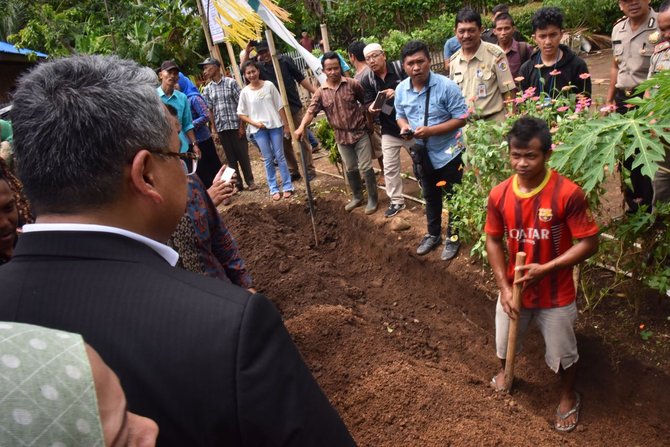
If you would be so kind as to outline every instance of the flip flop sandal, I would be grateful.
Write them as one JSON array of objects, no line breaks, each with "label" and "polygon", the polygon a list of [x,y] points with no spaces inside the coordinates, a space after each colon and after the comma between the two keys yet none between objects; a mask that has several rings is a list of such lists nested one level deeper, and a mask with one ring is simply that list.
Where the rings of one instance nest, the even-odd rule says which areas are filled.
[{"label": "flip flop sandal", "polygon": [[563,414],[559,411],[560,405],[556,410],[556,416],[562,421],[563,421],[575,413],[575,422],[566,426],[560,426],[556,424],[554,427],[556,431],[565,433],[573,431],[576,427],[578,423],[579,419],[579,414],[581,403],[581,397],[579,393],[575,391],[576,401],[575,406],[570,410],[567,413]]},{"label": "flip flop sandal", "polygon": [[496,380],[496,376],[493,376],[490,382],[490,386],[497,392],[500,392],[505,391],[504,389],[499,387]]},{"label": "flip flop sandal", "polygon": [[282,198],[281,197],[280,193],[274,193],[272,196],[272,200],[274,201],[278,201]]},{"label": "flip flop sandal", "polygon": [[285,191],[283,194],[283,198],[286,199],[288,199],[293,196],[294,192],[292,191]]}]

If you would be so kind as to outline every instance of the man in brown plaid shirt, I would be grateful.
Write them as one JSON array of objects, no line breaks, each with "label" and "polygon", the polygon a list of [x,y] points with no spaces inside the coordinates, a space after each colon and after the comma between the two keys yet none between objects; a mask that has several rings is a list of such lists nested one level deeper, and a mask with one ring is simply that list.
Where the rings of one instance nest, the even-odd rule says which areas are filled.
[{"label": "man in brown plaid shirt", "polygon": [[352,78],[343,77],[339,57],[335,52],[327,52],[322,58],[322,65],[327,78],[325,82],[315,93],[300,126],[296,130],[296,137],[301,138],[306,128],[311,122],[316,114],[323,109],[330,124],[334,128],[338,150],[345,166],[347,180],[353,192],[353,199],[344,207],[347,212],[363,204],[361,173],[364,177],[368,194],[368,202],[364,213],[371,214],[377,210],[377,193],[375,176],[371,164],[372,149],[367,121],[363,113],[362,106],[364,99],[364,93],[360,83]]}]

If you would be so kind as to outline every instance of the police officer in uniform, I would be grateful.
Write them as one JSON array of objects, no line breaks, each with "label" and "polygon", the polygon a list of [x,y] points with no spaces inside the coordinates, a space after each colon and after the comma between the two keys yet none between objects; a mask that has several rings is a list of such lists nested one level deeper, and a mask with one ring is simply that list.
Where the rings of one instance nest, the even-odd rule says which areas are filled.
[{"label": "police officer in uniform", "polygon": [[[650,78],[663,71],[670,70],[670,0],[666,0],[661,6],[657,17],[660,36],[662,40],[661,43],[657,44],[651,57],[650,66],[648,76]],[[666,144],[666,156],[664,161],[660,163],[660,167],[655,176],[653,183],[653,204],[658,201],[665,202],[670,202],[670,149]]]},{"label": "police officer in uniform", "polygon": [[[625,16],[616,23],[612,31],[613,61],[607,98],[607,103],[613,107],[620,113],[624,113],[628,110],[625,101],[631,98],[636,87],[647,79],[651,56],[658,41],[657,13],[649,5],[649,0],[619,0],[619,6]],[[634,213],[643,203],[650,211],[653,194],[651,179],[642,175],[639,167],[631,171],[633,159],[630,157],[624,161],[624,165],[631,173],[630,178],[633,189],[625,188],[624,195],[629,211]]]},{"label": "police officer in uniform", "polygon": [[505,117],[505,105],[504,100],[513,98],[515,84],[504,51],[496,45],[481,41],[482,24],[480,14],[467,7],[460,10],[456,17],[456,35],[462,47],[451,57],[449,67],[449,77],[458,84],[468,104],[474,111],[476,118],[503,121]]},{"label": "police officer in uniform", "polygon": [[670,69],[670,0],[666,0],[661,6],[657,18],[657,22],[661,41],[655,47],[650,60],[650,67],[648,73],[648,78],[652,77],[656,74],[666,70]]}]

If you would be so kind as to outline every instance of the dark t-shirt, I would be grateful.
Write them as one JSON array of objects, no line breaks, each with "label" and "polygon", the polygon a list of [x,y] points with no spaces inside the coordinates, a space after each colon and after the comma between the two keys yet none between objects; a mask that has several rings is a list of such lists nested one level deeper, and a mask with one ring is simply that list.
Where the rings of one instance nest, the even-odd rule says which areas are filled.
[{"label": "dark t-shirt", "polygon": [[[294,113],[303,107],[298,91],[296,83],[299,83],[305,79],[304,75],[291,58],[284,55],[279,55],[279,62],[286,89],[287,99],[292,112]],[[265,63],[259,63],[260,70],[262,79],[272,82],[279,91],[279,87],[276,75],[272,62]]]},{"label": "dark t-shirt", "polygon": [[[378,92],[388,89],[395,90],[398,84],[406,77],[404,73],[397,63],[391,63],[387,62],[387,73],[384,81],[375,74],[372,70],[368,70],[360,81],[364,91],[364,102],[367,108],[375,99]],[[385,101],[389,106],[393,107],[392,111],[388,114],[381,112],[378,115],[381,126],[381,133],[398,137],[400,130],[397,124],[394,103],[394,98]]]},{"label": "dark t-shirt", "polygon": [[[540,50],[536,50],[531,56],[521,67],[519,73],[524,78],[520,83],[520,87],[524,91],[530,87],[535,87],[537,96],[543,91],[554,98],[562,94],[576,94],[581,93],[591,97],[592,90],[592,86],[587,65],[584,60],[577,56],[566,46],[561,44],[560,47],[563,53],[561,58],[554,66],[543,66],[537,69],[536,66],[542,63]],[[562,89],[569,85],[574,86],[570,91],[566,92]]]}]

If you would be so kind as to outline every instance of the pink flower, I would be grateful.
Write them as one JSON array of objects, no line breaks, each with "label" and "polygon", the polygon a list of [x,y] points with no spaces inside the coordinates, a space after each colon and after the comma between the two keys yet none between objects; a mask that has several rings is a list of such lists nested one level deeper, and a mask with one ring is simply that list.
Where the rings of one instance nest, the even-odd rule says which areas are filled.
[{"label": "pink flower", "polygon": [[514,103],[517,104],[523,103],[526,99],[527,98],[522,97],[518,97],[514,99]]},{"label": "pink flower", "polygon": [[637,106],[633,105],[635,104],[630,104],[628,103],[624,105],[626,108],[631,109]]},{"label": "pink flower", "polygon": [[514,78],[514,81],[519,82],[523,81],[526,78],[522,76],[517,76],[519,77]]},{"label": "pink flower", "polygon": [[536,102],[537,101],[541,98],[538,96],[534,96],[530,98],[531,100]]},{"label": "pink flower", "polygon": [[601,106],[600,112],[607,113],[612,112],[616,110],[616,106],[609,104],[602,107]]},{"label": "pink flower", "polygon": [[564,112],[568,110],[569,110],[569,106],[561,106],[563,107],[558,107],[556,110],[559,112]]},{"label": "pink flower", "polygon": [[579,78],[583,80],[585,80],[591,77],[590,73],[583,73],[579,75]]},{"label": "pink flower", "polygon": [[561,71],[560,71],[556,69],[552,70],[549,74],[551,76],[556,76],[561,74]]},{"label": "pink flower", "polygon": [[530,97],[534,95],[536,91],[536,87],[529,87],[529,88],[525,90],[523,95],[529,97]]}]

